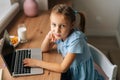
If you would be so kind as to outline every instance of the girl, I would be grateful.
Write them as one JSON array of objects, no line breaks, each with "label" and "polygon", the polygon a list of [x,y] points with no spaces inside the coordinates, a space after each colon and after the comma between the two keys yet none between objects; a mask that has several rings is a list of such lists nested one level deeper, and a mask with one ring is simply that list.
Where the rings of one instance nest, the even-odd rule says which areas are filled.
[{"label": "girl", "polygon": [[42,51],[45,52],[50,50],[51,44],[57,44],[57,49],[59,53],[61,53],[64,59],[61,64],[55,63],[51,63],[43,61],[39,61],[34,59],[26,59],[22,62],[24,62],[24,66],[36,67],[40,67],[53,71],[62,73],[61,80],[99,80],[97,79],[102,80],[102,77],[98,75],[96,75],[96,71],[94,69],[93,61],[90,50],[89,49],[87,45],[86,38],[85,40],[85,35],[80,31],[74,28],[75,20],[75,14],[74,10],[70,7],[64,4],[60,4],[53,7],[53,8],[50,15],[50,23],[51,29],[46,36],[41,46]]}]

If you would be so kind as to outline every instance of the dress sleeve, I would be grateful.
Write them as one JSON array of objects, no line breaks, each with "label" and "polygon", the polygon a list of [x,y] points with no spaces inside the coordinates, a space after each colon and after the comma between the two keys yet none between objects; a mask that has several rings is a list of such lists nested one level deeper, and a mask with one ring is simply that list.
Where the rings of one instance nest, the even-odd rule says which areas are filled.
[{"label": "dress sleeve", "polygon": [[83,49],[84,41],[83,43],[82,39],[78,38],[80,39],[77,39],[72,42],[71,43],[68,47],[68,53],[72,53],[81,54],[83,53]]}]

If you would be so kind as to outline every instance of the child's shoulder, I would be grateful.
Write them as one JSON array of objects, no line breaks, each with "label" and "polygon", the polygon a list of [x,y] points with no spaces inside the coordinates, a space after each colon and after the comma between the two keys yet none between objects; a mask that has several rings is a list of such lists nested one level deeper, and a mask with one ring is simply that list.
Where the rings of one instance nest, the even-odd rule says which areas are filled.
[{"label": "child's shoulder", "polygon": [[84,33],[80,32],[82,31],[74,30],[68,38],[69,39],[67,39],[69,43],[70,41],[70,43],[74,41],[79,40],[85,38],[85,37]]},{"label": "child's shoulder", "polygon": [[77,38],[81,38],[85,37],[85,35],[82,31],[74,29],[71,35],[70,36],[70,37]]}]

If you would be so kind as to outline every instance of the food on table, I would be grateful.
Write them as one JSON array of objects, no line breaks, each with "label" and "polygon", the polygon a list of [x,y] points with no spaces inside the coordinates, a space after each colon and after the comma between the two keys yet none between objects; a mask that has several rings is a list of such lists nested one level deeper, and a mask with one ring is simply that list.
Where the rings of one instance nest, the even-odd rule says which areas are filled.
[{"label": "food on table", "polygon": [[13,36],[9,38],[11,39],[10,40],[14,46],[17,42],[18,44],[18,37],[17,36]]}]

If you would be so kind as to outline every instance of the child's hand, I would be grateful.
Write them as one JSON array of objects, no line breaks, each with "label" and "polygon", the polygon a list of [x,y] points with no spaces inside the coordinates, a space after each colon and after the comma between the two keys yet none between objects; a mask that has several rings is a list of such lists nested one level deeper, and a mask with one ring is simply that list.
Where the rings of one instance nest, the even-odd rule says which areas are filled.
[{"label": "child's hand", "polygon": [[26,59],[23,60],[23,63],[25,67],[38,67],[39,63],[39,60],[26,58]]},{"label": "child's hand", "polygon": [[50,42],[55,42],[57,40],[54,35],[52,31],[49,31],[47,35],[48,39],[52,41]]}]

